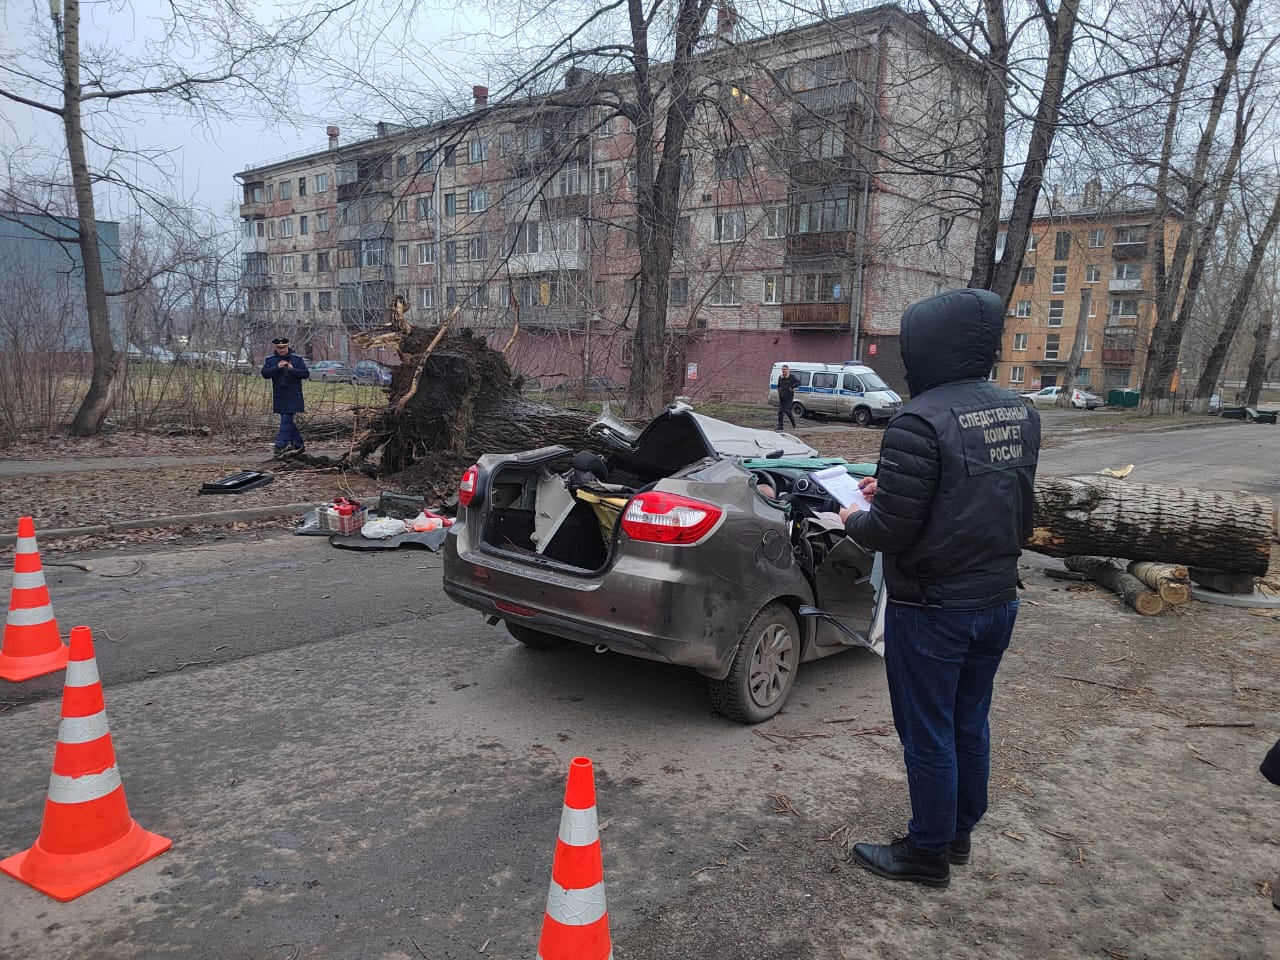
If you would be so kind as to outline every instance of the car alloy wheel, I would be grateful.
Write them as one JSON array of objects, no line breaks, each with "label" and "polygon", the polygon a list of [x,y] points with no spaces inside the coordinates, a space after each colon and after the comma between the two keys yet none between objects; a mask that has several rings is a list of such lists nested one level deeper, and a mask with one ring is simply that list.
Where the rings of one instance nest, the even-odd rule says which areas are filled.
[{"label": "car alloy wheel", "polygon": [[784,604],[775,601],[766,605],[749,624],[740,641],[728,675],[722,680],[709,680],[709,690],[714,708],[722,714],[743,723],[759,723],[777,714],[784,704],[794,684],[800,653],[800,631],[794,615]]},{"label": "car alloy wheel", "polygon": [[855,424],[865,427],[871,423],[872,418],[870,410],[865,407],[859,407],[854,410],[852,418]]}]

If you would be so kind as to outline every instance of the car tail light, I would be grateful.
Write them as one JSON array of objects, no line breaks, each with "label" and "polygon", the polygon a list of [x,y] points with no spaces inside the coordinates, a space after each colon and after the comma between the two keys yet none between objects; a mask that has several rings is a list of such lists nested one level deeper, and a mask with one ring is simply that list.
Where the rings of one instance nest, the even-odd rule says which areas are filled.
[{"label": "car tail light", "polygon": [[621,528],[635,541],[675,544],[692,544],[698,542],[717,524],[723,513],[719,507],[693,499],[659,491],[649,491],[637,495],[630,500],[621,519]]},{"label": "car tail light", "polygon": [[477,495],[479,482],[479,474],[478,465],[472,464],[464,473],[460,481],[458,489],[458,498],[460,506],[467,508],[471,506]]}]

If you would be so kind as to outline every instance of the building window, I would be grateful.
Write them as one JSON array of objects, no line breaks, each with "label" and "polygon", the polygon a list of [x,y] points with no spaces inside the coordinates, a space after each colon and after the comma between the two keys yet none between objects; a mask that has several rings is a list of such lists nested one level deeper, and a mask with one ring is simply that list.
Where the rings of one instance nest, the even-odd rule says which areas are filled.
[{"label": "building window", "polygon": [[421,242],[417,244],[417,262],[421,265],[430,264],[434,262],[434,245],[426,242]]},{"label": "building window", "polygon": [[938,230],[937,243],[940,250],[946,250],[948,245],[950,232],[954,223],[955,217],[950,215],[941,215],[938,221]]},{"label": "building window", "polygon": [[1013,365],[1010,370],[1010,384],[1020,384],[1024,382],[1025,371],[1025,367],[1021,365]]},{"label": "building window", "polygon": [[489,138],[484,136],[480,136],[468,143],[468,162],[475,163],[486,161],[489,159]]},{"label": "building window", "polygon": [[1129,317],[1136,318],[1138,313],[1138,298],[1112,298],[1111,302],[1110,317]]},{"label": "building window", "polygon": [[683,305],[688,303],[688,282],[687,278],[681,277],[674,277],[670,279],[669,292],[669,303],[677,305]]},{"label": "building window", "polygon": [[330,260],[330,254],[326,251],[322,251],[316,253],[316,271],[319,273],[326,273],[331,271]]},{"label": "building window", "polygon": [[1088,388],[1090,384],[1091,378],[1091,372],[1090,368],[1078,368],[1074,385]]},{"label": "building window", "polygon": [[397,266],[406,267],[410,265],[410,249],[408,244],[397,246]]},{"label": "building window", "polygon": [[746,218],[745,209],[715,214],[713,233],[713,242],[720,243],[734,242],[742,240],[745,236],[746,230]]},{"label": "building window", "polygon": [[1113,278],[1118,281],[1139,282],[1142,280],[1143,270],[1143,265],[1139,263],[1117,263],[1114,268]]},{"label": "building window", "polygon": [[766,238],[773,239],[786,237],[786,206],[769,206],[764,209],[765,234]]},{"label": "building window", "polygon": [[450,240],[444,242],[444,259],[446,263],[453,264],[457,262],[457,245],[456,241]]},{"label": "building window", "polygon": [[363,266],[368,267],[376,267],[383,266],[386,261],[388,252],[385,246],[386,241],[381,240],[365,241],[363,248]]},{"label": "building window", "polygon": [[1138,226],[1126,226],[1116,227],[1114,245],[1133,244],[1145,243],[1147,239],[1148,228],[1145,224]]},{"label": "building window", "polygon": [[998,262],[1002,260],[1007,243],[1007,232],[1001,232],[997,233],[994,256],[994,260]]},{"label": "building window", "polygon": [[332,309],[332,291],[320,291],[318,294],[318,309],[326,313]]},{"label": "building window", "polygon": [[268,239],[276,239],[277,228],[276,221],[268,221]]},{"label": "building window", "polygon": [[408,211],[408,200],[401,200],[396,203],[396,218],[397,222],[408,222],[409,218]]},{"label": "building window", "polygon": [[749,157],[746,145],[739,144],[717,150],[715,154],[715,171],[716,179],[721,180],[742,178],[747,175],[749,164]]},{"label": "building window", "polygon": [[283,274],[291,274],[295,272],[295,257],[292,255],[286,255],[281,258],[281,269]]},{"label": "building window", "polygon": [[268,274],[276,274],[278,271],[278,258],[274,257],[270,257],[267,262]]},{"label": "building window", "polygon": [[312,294],[309,292],[302,292],[302,306],[303,310],[308,312],[312,310]]},{"label": "building window", "polygon": [[443,211],[446,216],[456,216],[457,210],[456,194],[452,193],[444,194],[444,200]]},{"label": "building window", "polygon": [[278,195],[280,200],[288,200],[292,198],[292,180],[284,180],[279,183],[278,190]]},{"label": "building window", "polygon": [[1054,260],[1065,260],[1069,258],[1071,236],[1069,232],[1063,231],[1058,231],[1055,236]]},{"label": "building window", "polygon": [[1026,351],[1028,348],[1029,333],[1015,333],[1013,340],[1013,351]]},{"label": "building window", "polygon": [[1031,300],[1018,300],[1016,306],[1016,316],[1020,318],[1029,318],[1031,315]]},{"label": "building window", "polygon": [[330,228],[330,216],[328,212],[318,212],[316,215],[316,224],[318,232],[328,232]]},{"label": "building window", "polygon": [[713,306],[736,306],[741,304],[741,277],[725,276],[718,279],[713,285],[710,292],[709,303]]},{"label": "building window", "polygon": [[360,241],[344,241],[339,243],[337,254],[337,268],[342,269],[351,269],[360,267]]},{"label": "building window", "polygon": [[784,275],[779,273],[764,274],[763,283],[762,304],[782,304],[784,285]]},{"label": "building window", "polygon": [[304,273],[310,272],[310,254],[304,254],[301,254],[300,263],[300,271]]},{"label": "building window", "polygon": [[1029,234],[1027,239],[1026,250],[1028,252],[1035,252],[1038,245],[1038,236],[1034,234]]},{"label": "building window", "polygon": [[1067,266],[1055,266],[1053,270],[1051,284],[1051,293],[1063,293],[1066,291],[1067,277]]},{"label": "building window", "polygon": [[677,248],[686,248],[690,245],[691,239],[691,218],[688,216],[679,216],[675,225],[674,246]]},{"label": "building window", "polygon": [[326,171],[325,173],[319,173],[314,175],[315,193],[322,193],[328,191],[328,175]]},{"label": "building window", "polygon": [[1084,338],[1083,351],[1084,353],[1092,352],[1094,348],[1093,343],[1093,337],[1086,333]]},{"label": "building window", "polygon": [[415,214],[418,221],[428,220],[432,218],[434,214],[433,205],[433,198],[430,196],[421,196],[416,198],[415,205]]},{"label": "building window", "polygon": [[434,287],[423,287],[418,289],[418,306],[423,309],[432,309],[435,305]]},{"label": "building window", "polygon": [[299,217],[299,235],[308,235],[309,231],[309,218],[306,214]]},{"label": "building window", "polygon": [[1035,277],[1035,267],[1024,267],[1021,271],[1019,283],[1024,284],[1033,284]]},{"label": "building window", "polygon": [[395,160],[395,175],[398,177],[404,177],[408,175],[408,155],[398,155]]},{"label": "building window", "polygon": [[1101,278],[1101,267],[1098,265],[1087,265],[1085,269],[1085,282],[1091,284],[1099,282]]},{"label": "building window", "polygon": [[586,170],[575,161],[570,161],[561,168],[556,177],[556,195],[562,197],[579,195],[585,193],[587,184],[586,177]]},{"label": "building window", "polygon": [[528,222],[515,225],[511,228],[510,241],[512,254],[531,254],[540,252],[540,222]]},{"label": "building window", "polygon": [[279,312],[280,308],[280,298],[278,294],[271,294],[270,301],[270,310],[273,312]]},{"label": "building window", "polygon": [[1061,334],[1049,334],[1046,338],[1046,342],[1044,356],[1044,360],[1057,360],[1059,357]]},{"label": "building window", "polygon": [[451,144],[444,147],[443,154],[442,165],[447,168],[451,168],[455,166],[456,160],[456,145]]},{"label": "building window", "polygon": [[843,298],[843,287],[841,273],[811,273],[794,275],[790,278],[791,286],[788,302],[799,303],[823,303],[840,302]]},{"label": "building window", "polygon": [[284,306],[286,310],[293,311],[297,309],[298,299],[296,292],[286,292],[284,295]]},{"label": "building window", "polygon": [[849,202],[847,190],[842,188],[820,191],[800,200],[790,210],[790,233],[798,234],[843,231],[848,229],[849,221]]},{"label": "building window", "polygon": [[1050,327],[1059,327],[1063,325],[1064,311],[1064,301],[1060,300],[1049,300],[1047,325]]},{"label": "building window", "polygon": [[446,308],[451,308],[457,305],[457,289],[453,286],[447,286],[445,292],[445,304]]},{"label": "building window", "polygon": [[610,170],[606,167],[601,167],[596,170],[596,175],[595,192],[598,194],[608,194],[610,186]]},{"label": "building window", "polygon": [[1105,228],[1095,228],[1090,231],[1089,238],[1089,246],[1093,248],[1100,248],[1105,246],[1106,240],[1106,232]]},{"label": "building window", "polygon": [[824,124],[819,126],[802,127],[797,132],[797,148],[802,159],[806,161],[842,157],[845,151],[845,141],[843,128],[830,124]]},{"label": "building window", "polygon": [[292,218],[285,218],[280,221],[280,236],[283,238],[291,238],[293,235],[293,222]]},{"label": "building window", "polygon": [[472,261],[479,261],[484,260],[488,257],[487,248],[487,238],[483,236],[469,238],[468,243],[468,258]]},{"label": "building window", "polygon": [[488,208],[488,202],[487,189],[483,187],[473,188],[468,191],[468,208],[469,212],[474,213],[482,212]]}]

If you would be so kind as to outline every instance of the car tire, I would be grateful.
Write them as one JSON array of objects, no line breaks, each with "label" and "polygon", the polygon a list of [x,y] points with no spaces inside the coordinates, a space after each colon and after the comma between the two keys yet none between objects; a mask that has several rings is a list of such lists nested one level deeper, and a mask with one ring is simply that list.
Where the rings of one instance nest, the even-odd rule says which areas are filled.
[{"label": "car tire", "polygon": [[747,627],[739,643],[728,675],[722,680],[708,679],[709,691],[713,707],[719,713],[736,721],[749,724],[759,723],[776,715],[785,703],[793,687],[801,653],[801,634],[794,614],[784,604],[774,601],[762,608]]},{"label": "car tire", "polygon": [[520,624],[515,624],[509,621],[504,621],[507,630],[512,637],[528,648],[536,650],[548,650],[566,642],[561,638]]},{"label": "car tire", "polygon": [[852,418],[853,422],[858,425],[864,427],[869,426],[872,420],[871,412],[869,408],[859,406],[853,411]]},{"label": "car tire", "polygon": [[794,418],[804,419],[804,418],[812,416],[800,402],[793,402],[791,408],[791,413]]}]

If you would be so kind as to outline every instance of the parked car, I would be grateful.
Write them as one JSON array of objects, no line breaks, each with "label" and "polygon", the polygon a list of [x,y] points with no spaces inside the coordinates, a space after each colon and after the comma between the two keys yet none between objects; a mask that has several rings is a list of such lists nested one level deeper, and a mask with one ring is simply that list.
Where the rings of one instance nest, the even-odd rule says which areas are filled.
[{"label": "parked car", "polygon": [[[1038,407],[1052,407],[1057,405],[1058,399],[1063,388],[1059,386],[1050,386],[1034,392],[1020,394],[1024,401]],[[1070,406],[1077,409],[1096,409],[1104,404],[1102,398],[1082,390],[1077,389],[1072,391]]]},{"label": "parked car", "polygon": [[[818,458],[815,450],[791,435],[739,427],[674,404],[641,430],[614,418],[607,407],[590,429],[609,456],[552,446],[518,453],[486,454],[464,472],[459,488],[459,513],[444,546],[443,585],[448,597],[504,624],[515,640],[539,650],[568,640],[627,655],[693,668],[707,677],[713,707],[734,720],[755,724],[776,714],[791,693],[799,664],[868,643],[876,598],[872,554],[844,534],[842,524],[825,525],[817,514],[839,507],[810,476],[813,470],[844,461]],[[850,466],[851,473],[871,473],[870,464]]]},{"label": "parked car", "polygon": [[347,365],[339,361],[327,360],[321,360],[310,366],[311,379],[326,383],[331,382],[354,383],[356,379],[355,371]]},{"label": "parked car", "polygon": [[612,395],[617,393],[619,389],[618,385],[610,378],[601,376],[591,376],[591,377],[567,379],[551,387],[547,392],[554,395],[565,396],[591,396]]},{"label": "parked car", "polygon": [[178,353],[174,361],[174,365],[198,368],[205,366],[205,359],[203,354],[197,351],[183,351]]},{"label": "parked car", "polygon": [[388,386],[391,382],[391,373],[388,368],[372,360],[360,360],[353,366],[354,382],[364,384],[372,384],[382,386]]},{"label": "parked car", "polygon": [[176,357],[171,351],[161,346],[155,345],[140,348],[131,344],[129,344],[126,351],[128,362],[133,363],[151,362],[156,363],[173,363]]}]

